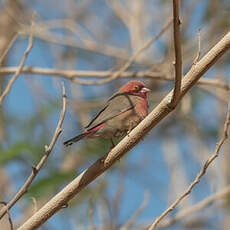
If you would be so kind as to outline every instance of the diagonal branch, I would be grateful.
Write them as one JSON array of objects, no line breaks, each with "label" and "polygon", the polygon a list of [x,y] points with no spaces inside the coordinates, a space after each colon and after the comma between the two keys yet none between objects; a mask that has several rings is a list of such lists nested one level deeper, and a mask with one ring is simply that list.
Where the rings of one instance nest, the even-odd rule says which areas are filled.
[{"label": "diagonal branch", "polygon": [[[65,187],[30,218],[21,226],[17,230],[29,230],[36,229],[48,220],[52,216],[75,197],[79,192],[100,175],[109,168],[138,143],[142,140],[145,135],[173,110],[168,105],[173,93],[172,90],[149,115],[135,128],[124,138],[105,156],[99,159],[87,169],[84,171]],[[210,67],[214,65],[217,60],[222,57],[222,55],[228,51],[230,47],[230,31],[200,60],[200,61],[190,69],[183,79],[181,89],[180,100],[196,83]]]},{"label": "diagonal branch", "polygon": [[63,105],[59,120],[55,131],[49,146],[46,145],[45,148],[45,153],[43,157],[42,157],[40,161],[37,165],[33,167],[33,169],[30,175],[23,186],[21,188],[9,203],[6,204],[0,211],[0,219],[5,215],[7,211],[26,193],[30,185],[33,181],[47,160],[59,136],[62,131],[61,128],[64,118],[66,110],[66,95],[65,90],[64,83],[62,83],[62,97]]},{"label": "diagonal branch", "polygon": [[174,34],[173,32],[174,37],[174,41],[175,57],[175,78],[174,89],[172,98],[171,102],[169,106],[175,107],[179,101],[180,93],[181,89],[182,73],[182,57],[181,44],[180,27],[181,21],[180,23],[179,14],[179,1],[181,0],[173,0],[173,24]]},{"label": "diagonal branch", "polygon": [[[23,68],[27,57],[29,53],[32,48],[33,44],[33,40],[32,33],[31,31],[29,38],[29,43],[27,48],[25,52],[18,68],[14,75],[9,81],[7,86],[3,92],[1,96],[0,94],[0,104],[1,106],[2,102],[7,94],[8,94],[14,82],[17,78],[21,72]],[[15,38],[16,40],[16,37]]]}]

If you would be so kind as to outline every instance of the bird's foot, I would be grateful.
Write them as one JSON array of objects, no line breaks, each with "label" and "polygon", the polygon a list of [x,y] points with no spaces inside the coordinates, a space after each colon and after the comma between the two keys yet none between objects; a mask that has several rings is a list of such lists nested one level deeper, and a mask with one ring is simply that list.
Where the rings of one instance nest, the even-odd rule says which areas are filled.
[{"label": "bird's foot", "polygon": [[112,146],[110,148],[110,152],[115,146],[115,144],[112,138],[110,138],[110,139]]}]

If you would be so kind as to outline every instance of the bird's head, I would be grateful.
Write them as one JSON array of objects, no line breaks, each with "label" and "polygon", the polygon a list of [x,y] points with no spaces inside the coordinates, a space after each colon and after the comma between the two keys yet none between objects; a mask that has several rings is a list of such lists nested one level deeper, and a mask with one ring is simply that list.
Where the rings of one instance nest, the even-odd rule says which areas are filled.
[{"label": "bird's head", "polygon": [[131,93],[131,94],[143,97],[146,97],[146,94],[151,91],[150,89],[146,88],[143,82],[135,80],[133,80],[128,82],[123,86],[119,89],[120,94],[121,93]]}]

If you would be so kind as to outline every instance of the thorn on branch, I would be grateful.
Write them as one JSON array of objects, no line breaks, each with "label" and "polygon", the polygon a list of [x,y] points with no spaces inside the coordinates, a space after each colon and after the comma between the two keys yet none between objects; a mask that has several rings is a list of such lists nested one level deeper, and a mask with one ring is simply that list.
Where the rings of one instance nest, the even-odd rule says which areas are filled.
[{"label": "thorn on branch", "polygon": [[203,167],[204,171],[204,173],[205,173],[208,166],[209,166],[210,162],[211,161],[207,160],[206,161]]},{"label": "thorn on branch", "polygon": [[34,174],[37,174],[38,171],[35,165],[32,165],[32,170]]},{"label": "thorn on branch", "polygon": [[200,34],[201,29],[199,27],[197,35],[198,37],[198,49],[197,54],[193,62],[193,65],[197,64],[198,60],[199,61],[201,53],[201,32]]},{"label": "thorn on branch", "polygon": [[[185,195],[186,196],[190,194],[192,192],[190,190],[186,192]],[[198,183],[198,182],[197,181],[197,183]]]},{"label": "thorn on branch", "polygon": [[45,152],[49,152],[49,148],[46,144],[44,147],[45,148]]},{"label": "thorn on branch", "polygon": [[67,204],[69,203],[65,204],[60,208],[64,208],[63,209],[68,207],[69,205]]},{"label": "thorn on branch", "polygon": [[175,109],[176,105],[173,103],[172,102],[173,97],[171,97],[168,101],[166,105],[166,107],[169,112],[173,111]]},{"label": "thorn on branch", "polygon": [[63,131],[60,127],[60,129],[58,131],[59,134]]}]

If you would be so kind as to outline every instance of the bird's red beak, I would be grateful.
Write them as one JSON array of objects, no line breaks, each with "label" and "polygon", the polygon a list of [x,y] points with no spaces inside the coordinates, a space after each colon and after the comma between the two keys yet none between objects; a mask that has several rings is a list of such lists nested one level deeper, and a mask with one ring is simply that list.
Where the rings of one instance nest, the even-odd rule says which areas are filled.
[{"label": "bird's red beak", "polygon": [[145,87],[143,87],[140,92],[143,93],[147,93],[151,91],[151,90]]}]

